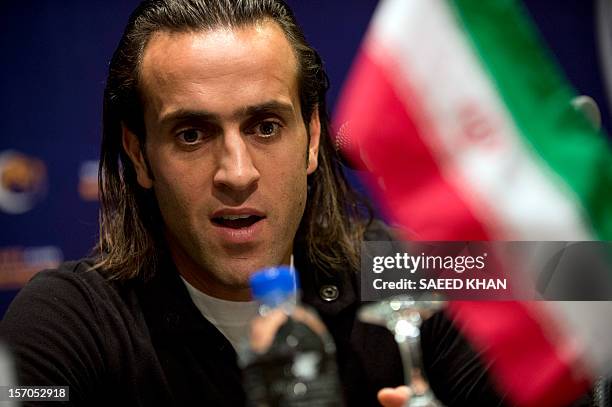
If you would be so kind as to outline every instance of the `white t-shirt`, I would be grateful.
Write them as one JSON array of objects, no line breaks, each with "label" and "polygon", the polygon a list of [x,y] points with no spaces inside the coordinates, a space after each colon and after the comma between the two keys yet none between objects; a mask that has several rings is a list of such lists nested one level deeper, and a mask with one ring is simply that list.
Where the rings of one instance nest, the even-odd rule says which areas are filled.
[{"label": "white t-shirt", "polygon": [[249,323],[257,314],[259,304],[255,301],[230,301],[217,298],[207,295],[191,285],[181,276],[183,281],[186,286],[192,300],[196,306],[204,316],[208,320],[225,336],[236,350],[238,350],[239,343],[248,335]]},{"label": "white t-shirt", "polygon": [[[181,278],[185,285],[193,302],[207,320],[217,327],[222,334],[228,339],[237,352],[241,341],[248,336],[250,321],[257,315],[259,304],[255,301],[248,301],[244,302],[223,300],[206,294],[194,287],[181,276]],[[294,268],[294,258],[291,254],[290,263],[290,267]]]}]

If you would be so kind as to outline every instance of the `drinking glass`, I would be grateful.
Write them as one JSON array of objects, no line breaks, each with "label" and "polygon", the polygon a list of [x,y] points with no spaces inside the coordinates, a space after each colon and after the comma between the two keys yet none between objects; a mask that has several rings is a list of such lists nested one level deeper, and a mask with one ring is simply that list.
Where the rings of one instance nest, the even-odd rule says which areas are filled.
[{"label": "drinking glass", "polygon": [[361,321],[385,327],[392,332],[398,345],[404,369],[404,375],[412,395],[405,407],[443,407],[442,403],[437,400],[429,385],[423,367],[420,340],[420,330],[422,322],[439,310],[444,307],[446,303],[441,296],[433,294],[423,299],[416,300],[412,297],[407,295],[392,297],[386,300],[366,305],[359,310],[358,316]]}]

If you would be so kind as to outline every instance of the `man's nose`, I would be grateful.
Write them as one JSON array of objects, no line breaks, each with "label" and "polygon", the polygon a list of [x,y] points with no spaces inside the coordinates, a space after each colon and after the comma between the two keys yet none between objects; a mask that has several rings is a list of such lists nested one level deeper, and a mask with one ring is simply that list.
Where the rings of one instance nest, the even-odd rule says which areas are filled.
[{"label": "man's nose", "polygon": [[214,176],[214,184],[218,187],[225,187],[232,190],[243,191],[254,185],[260,179],[260,174],[255,165],[253,160],[252,153],[249,149],[247,143],[242,134],[238,132],[224,135],[223,140],[223,144],[218,161],[219,164]]}]

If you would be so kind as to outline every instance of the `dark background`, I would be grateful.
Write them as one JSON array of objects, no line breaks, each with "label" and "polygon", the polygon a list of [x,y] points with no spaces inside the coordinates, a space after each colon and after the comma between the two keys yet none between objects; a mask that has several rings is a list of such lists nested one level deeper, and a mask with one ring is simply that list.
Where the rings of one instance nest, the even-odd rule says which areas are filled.
[{"label": "dark background", "polygon": [[[0,105],[0,153],[13,150],[42,161],[46,168],[46,191],[41,192],[35,206],[24,214],[8,214],[0,211],[0,273],[8,273],[1,263],[7,259],[6,250],[11,248],[21,252],[30,248],[50,247],[65,260],[86,256],[97,238],[97,202],[85,200],[79,195],[80,172],[84,162],[97,160],[101,130],[101,109],[103,89],[108,63],[130,13],[138,1],[37,0],[4,3],[0,15],[0,87],[2,94]],[[591,95],[601,106],[605,128],[610,129],[610,118],[597,58],[593,2],[581,0],[530,0],[525,2],[542,34],[553,50],[568,77],[580,93]],[[342,1],[338,0],[289,0],[305,31],[307,38],[320,52],[325,62],[332,85],[329,96],[329,105],[332,109],[377,1],[373,0]],[[0,289],[0,318],[19,287],[5,284]],[[31,256],[24,255],[25,261],[32,261]]]}]

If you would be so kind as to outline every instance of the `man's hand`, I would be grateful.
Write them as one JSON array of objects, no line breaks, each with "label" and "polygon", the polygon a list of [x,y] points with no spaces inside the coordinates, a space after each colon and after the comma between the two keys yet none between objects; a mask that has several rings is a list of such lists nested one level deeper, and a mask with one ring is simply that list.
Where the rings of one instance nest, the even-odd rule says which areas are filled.
[{"label": "man's hand", "polygon": [[411,394],[410,389],[406,386],[400,386],[395,388],[384,388],[379,391],[377,395],[379,401],[383,407],[403,407],[410,398]]}]

